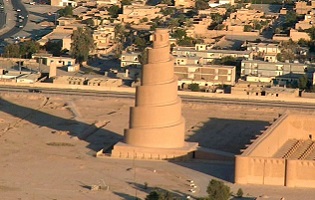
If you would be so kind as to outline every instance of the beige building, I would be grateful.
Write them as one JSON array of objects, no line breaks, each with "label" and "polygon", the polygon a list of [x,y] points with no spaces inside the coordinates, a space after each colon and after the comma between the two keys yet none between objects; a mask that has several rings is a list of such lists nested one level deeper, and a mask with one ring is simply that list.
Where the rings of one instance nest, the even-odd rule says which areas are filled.
[{"label": "beige building", "polygon": [[107,49],[114,44],[115,34],[115,26],[109,25],[104,25],[102,26],[98,26],[93,32],[93,37],[95,49],[94,51],[97,53],[100,52],[102,52],[102,50]]},{"label": "beige building", "polygon": [[296,22],[295,29],[298,30],[302,30],[300,29],[304,30],[308,29],[314,26],[315,20],[315,15],[314,10],[311,10],[309,13],[304,16],[304,20],[300,21],[297,24]]},{"label": "beige building", "polygon": [[136,67],[140,67],[141,65],[141,63],[139,61],[139,56],[142,54],[139,52],[131,52],[126,51],[122,52],[120,59],[121,61],[121,68],[129,67],[131,66]]},{"label": "beige building", "polygon": [[298,15],[302,15],[307,14],[314,8],[315,8],[315,1],[297,1],[295,2],[295,6],[294,10]]},{"label": "beige building", "polygon": [[306,64],[294,63],[286,63],[278,62],[274,63],[256,60],[243,60],[241,63],[241,77],[254,82],[270,82],[271,80],[275,80],[288,83],[297,82],[302,75],[307,74],[312,77],[313,71],[315,71]]},{"label": "beige building", "polygon": [[256,10],[257,9],[251,9],[241,8],[243,9],[239,9],[235,12],[230,14],[230,19],[233,20],[241,22],[246,22],[256,20],[260,21],[262,18],[263,20],[264,12]]},{"label": "beige building", "polygon": [[277,54],[280,53],[281,53],[280,43],[270,42],[247,42],[242,46],[245,46],[248,51],[253,51],[254,56],[261,58],[265,61],[270,62],[277,62]]},{"label": "beige building", "polygon": [[99,78],[92,78],[88,79],[87,84],[87,85],[91,86],[108,87],[118,87],[122,85],[123,85],[122,80],[123,79],[117,79],[105,78],[101,78],[97,77]]},{"label": "beige building", "polygon": [[177,47],[173,48],[172,54],[176,57],[180,57],[184,60],[185,58],[196,57],[199,59],[202,58],[202,62],[198,64],[211,64],[211,62],[215,59],[221,59],[224,57],[229,56],[233,57],[237,59],[252,59],[253,55],[252,51],[243,51],[225,50],[209,49],[207,45],[205,44],[196,44],[195,47]]},{"label": "beige building", "polygon": [[65,49],[70,50],[71,48],[72,39],[71,39],[73,32],[79,28],[83,28],[86,26],[83,24],[79,23],[79,21],[73,18],[59,18],[58,21],[60,25],[56,26],[56,27],[52,32],[48,34],[43,37],[38,41],[41,46],[43,46],[49,41],[62,41],[62,49]]},{"label": "beige building", "polygon": [[195,6],[195,0],[175,0],[175,7],[186,8],[194,8]]},{"label": "beige building", "polygon": [[224,15],[226,13],[227,9],[223,7],[221,8],[222,7],[217,7],[211,8],[211,7],[205,10],[198,10],[198,16],[212,16],[210,15],[215,14]]},{"label": "beige building", "polygon": [[53,62],[56,67],[70,66],[74,66],[75,64],[75,59],[70,57],[55,57],[51,54],[47,54],[37,53],[32,55],[32,58],[37,60],[37,62],[42,62],[40,63],[49,66],[50,66]]},{"label": "beige building", "polygon": [[290,29],[290,37],[293,41],[297,42],[301,39],[303,39],[307,41],[310,41],[311,39],[308,33],[306,32],[301,32],[295,29]]},{"label": "beige building", "polygon": [[249,147],[245,149],[241,155],[236,156],[235,167],[235,183],[242,184],[251,184],[274,185],[293,187],[308,187],[315,188],[315,147],[314,136],[315,130],[313,125],[315,121],[314,115],[293,114],[286,114],[280,117],[259,136]]},{"label": "beige building", "polygon": [[76,7],[77,5],[77,1],[65,0],[50,0],[50,5],[53,6],[58,6],[62,7],[69,6]]},{"label": "beige building", "polygon": [[215,7],[227,4],[234,5],[234,3],[235,5],[234,0],[210,0],[209,2],[209,6],[211,7]]},{"label": "beige building", "polygon": [[71,85],[85,85],[87,80],[85,77],[81,77],[67,76],[56,76],[53,81],[54,84],[58,84]]},{"label": "beige building", "polygon": [[154,6],[148,6],[130,5],[126,5],[124,6],[123,7],[123,13],[121,14],[119,14],[118,19],[123,23],[129,23],[138,24],[145,20],[149,21],[148,22],[155,18],[164,16],[160,13],[161,8]]},{"label": "beige building", "polygon": [[204,66],[196,65],[175,65],[174,71],[176,76],[178,77],[178,86],[181,90],[182,89],[187,87],[185,86],[193,83],[197,83],[201,86],[208,87],[206,86],[221,85],[234,85],[235,83],[236,71],[236,67],[234,66],[230,66],[208,65],[202,65]]}]

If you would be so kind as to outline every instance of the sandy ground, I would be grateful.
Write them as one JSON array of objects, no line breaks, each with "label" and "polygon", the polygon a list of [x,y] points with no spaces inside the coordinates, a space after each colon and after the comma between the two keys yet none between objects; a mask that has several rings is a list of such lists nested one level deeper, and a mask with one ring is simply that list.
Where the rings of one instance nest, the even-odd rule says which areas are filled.
[{"label": "sandy ground", "polygon": [[[19,94],[13,95],[1,94],[0,109],[0,199],[56,199],[60,200],[69,199],[83,200],[88,199],[134,199],[135,195],[143,199],[151,189],[155,187],[168,190],[182,197],[190,194],[187,179],[193,179],[198,187],[193,196],[205,196],[207,183],[213,178],[221,179],[229,185],[234,193],[241,187],[246,195],[258,197],[264,195],[272,199],[278,199],[282,197],[286,199],[315,199],[315,189],[293,189],[282,187],[258,186],[251,185],[243,186],[232,184],[234,167],[232,163],[205,162],[196,160],[189,162],[146,161],[136,160],[123,160],[107,158],[94,158],[95,152],[122,139],[123,130],[128,126],[128,116],[129,108],[134,103],[132,99],[118,99],[108,98],[90,99],[86,97],[53,97],[47,98],[38,93],[32,96],[25,94]],[[283,110],[230,106],[183,103],[183,114],[187,121],[187,140],[199,142],[202,146],[232,153],[237,153],[247,142]],[[90,191],[92,185],[110,186],[108,190]],[[144,188],[145,181],[148,185],[148,189]],[[85,137],[88,133],[93,133],[90,137]],[[96,128],[103,124],[103,128]]]}]

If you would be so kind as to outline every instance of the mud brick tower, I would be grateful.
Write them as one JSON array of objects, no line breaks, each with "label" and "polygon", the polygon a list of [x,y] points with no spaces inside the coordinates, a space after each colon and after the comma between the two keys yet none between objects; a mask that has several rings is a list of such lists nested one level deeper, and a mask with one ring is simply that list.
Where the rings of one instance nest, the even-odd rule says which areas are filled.
[{"label": "mud brick tower", "polygon": [[124,135],[124,142],[120,142],[115,145],[112,153],[112,157],[146,159],[163,159],[186,158],[191,157],[198,144],[185,142],[185,120],[182,116],[181,111],[181,100],[177,94],[177,78],[174,74],[174,60],[170,53],[169,33],[167,29],[157,29],[153,36],[153,47],[147,49],[147,64],[143,64],[142,72],[141,85],[136,88],[136,93],[135,106],[130,108],[130,114],[129,129],[126,129]]}]

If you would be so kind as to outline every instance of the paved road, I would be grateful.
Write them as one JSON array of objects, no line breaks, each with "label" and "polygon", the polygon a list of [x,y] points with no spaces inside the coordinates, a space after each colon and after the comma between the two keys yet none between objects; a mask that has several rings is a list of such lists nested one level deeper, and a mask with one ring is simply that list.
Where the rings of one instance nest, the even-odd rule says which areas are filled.
[{"label": "paved road", "polygon": [[[6,14],[4,9],[0,9],[0,29],[4,27],[6,20]],[[3,5],[4,5],[4,4],[3,0],[0,0],[0,4]]]},{"label": "paved road", "polygon": [[[18,12],[17,11],[18,15],[20,15],[24,17],[23,23],[22,21],[21,23],[17,21],[18,18],[11,19],[15,21],[15,25],[12,29],[5,33],[1,35],[0,36],[0,40],[3,40],[10,37],[15,34],[22,30],[25,25],[26,25],[28,19],[27,18],[28,13],[25,7],[21,1],[22,0],[11,0],[11,2],[13,6],[14,10],[12,11],[11,10],[7,10],[7,12],[12,12],[16,12],[17,9],[19,9],[22,11]],[[23,27],[19,27],[21,24]]]}]

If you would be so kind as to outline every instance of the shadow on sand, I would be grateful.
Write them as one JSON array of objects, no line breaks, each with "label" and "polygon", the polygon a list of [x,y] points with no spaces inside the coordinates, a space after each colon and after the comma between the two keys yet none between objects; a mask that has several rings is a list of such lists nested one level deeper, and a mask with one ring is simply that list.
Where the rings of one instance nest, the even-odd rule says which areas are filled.
[{"label": "shadow on sand", "polygon": [[[87,147],[93,151],[96,152],[102,149],[110,148],[117,142],[122,140],[122,136],[105,129],[104,127],[100,128],[93,125],[78,121],[74,119],[67,119],[49,114],[35,109],[24,107],[2,99],[0,99],[0,110],[17,118],[25,120],[40,127],[48,127],[57,131],[68,131],[71,136],[75,136],[89,143]],[[227,152],[234,154],[238,154],[242,148],[262,130],[270,123],[266,121],[248,120],[237,120],[227,119],[211,118],[194,132],[195,133],[187,140],[193,142],[199,142],[200,146]],[[219,163],[196,160],[187,162],[171,161],[172,163],[204,173],[225,181],[233,182],[234,178],[234,164],[230,162],[228,163]],[[145,186],[134,183],[129,183],[140,190]],[[95,130],[92,134],[87,136],[83,134],[87,130]],[[43,98],[42,94],[33,94]],[[177,194],[180,192],[174,191],[169,191]],[[123,197],[124,194],[117,194]],[[45,99],[49,102],[49,98]],[[179,194],[183,196],[187,194]]]},{"label": "shadow on sand", "polygon": [[[75,136],[89,143],[87,147],[93,151],[98,151],[106,146],[110,146],[122,139],[122,136],[118,135],[118,134],[105,129],[97,127],[93,124],[89,124],[72,119],[67,119],[57,116],[52,115],[41,111],[30,108],[24,107],[13,103],[0,98],[0,111],[11,115],[17,118],[25,120],[31,123],[40,127],[47,127],[55,130],[56,131],[64,131],[69,132],[70,136]],[[86,135],[87,132],[91,132],[94,133],[90,135]],[[40,97],[42,97],[41,94],[36,94]],[[115,141],[110,143],[107,141]],[[31,95],[36,95],[35,93]]]}]

